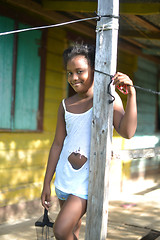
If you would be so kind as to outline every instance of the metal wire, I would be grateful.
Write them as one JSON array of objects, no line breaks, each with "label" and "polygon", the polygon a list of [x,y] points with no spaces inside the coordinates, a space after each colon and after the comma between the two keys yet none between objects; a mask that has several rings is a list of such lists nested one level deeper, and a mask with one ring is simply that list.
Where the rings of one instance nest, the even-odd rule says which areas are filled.
[{"label": "metal wire", "polygon": [[96,21],[102,20],[100,19],[104,17],[111,18],[119,18],[119,16],[111,15],[100,15],[96,14],[96,16],[88,18],[74,20],[66,22],[55,24],[43,26],[35,27],[28,28],[15,30],[11,31],[5,32],[0,33],[0,37],[1,36],[12,34],[24,32],[28,31],[37,30],[49,28],[59,27],[67,25],[76,23],[81,22],[93,20],[98,20]]},{"label": "metal wire", "polygon": [[[127,85],[133,87],[136,89],[137,89],[147,92],[152,93],[150,94],[160,95],[160,92],[159,91],[155,91],[151,89],[147,89],[136,85]],[[114,76],[109,74],[95,69],[95,72],[97,72],[105,75],[110,77],[111,78]]]}]

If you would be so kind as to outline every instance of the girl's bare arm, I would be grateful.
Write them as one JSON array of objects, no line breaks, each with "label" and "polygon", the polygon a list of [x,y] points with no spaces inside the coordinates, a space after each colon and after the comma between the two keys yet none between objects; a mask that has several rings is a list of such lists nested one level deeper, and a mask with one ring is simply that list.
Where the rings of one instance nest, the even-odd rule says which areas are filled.
[{"label": "girl's bare arm", "polygon": [[117,93],[116,93],[114,105],[114,126],[117,132],[123,137],[128,139],[132,137],[135,133],[137,125],[137,111],[136,96],[136,92],[134,88],[135,87],[127,86],[128,85],[133,85],[133,84],[130,78],[126,75],[121,73],[117,73],[114,77],[113,79],[115,87],[120,86],[118,85],[122,86],[126,85],[127,87],[128,94],[127,95],[127,102],[125,112],[123,106],[121,99]]},{"label": "girl's bare arm", "polygon": [[51,194],[50,189],[50,183],[52,179],[55,172],[56,166],[58,162],[59,157],[63,146],[64,139],[66,135],[65,121],[64,118],[64,110],[62,104],[63,103],[61,103],[58,110],[57,124],[55,136],[53,143],[50,150],[47,166],[44,180],[43,189],[41,197],[42,205],[47,208],[49,207],[50,197]]}]

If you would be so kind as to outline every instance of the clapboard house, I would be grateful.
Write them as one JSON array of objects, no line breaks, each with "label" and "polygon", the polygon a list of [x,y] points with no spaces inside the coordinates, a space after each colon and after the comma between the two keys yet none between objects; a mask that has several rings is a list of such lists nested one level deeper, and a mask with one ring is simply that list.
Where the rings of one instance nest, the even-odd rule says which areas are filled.
[{"label": "clapboard house", "polygon": [[[94,44],[96,35],[95,31],[96,21],[92,20],[54,28],[48,28],[0,36],[0,179],[0,216],[2,222],[6,221],[11,213],[16,216],[18,208],[23,208],[27,212],[28,206],[38,206],[40,197],[45,169],[48,157],[49,150],[53,140],[57,120],[56,116],[58,107],[62,99],[73,93],[67,83],[62,60],[62,54],[64,49],[75,41],[82,41]],[[121,0],[120,5],[120,23],[118,47],[118,63],[117,70],[128,74],[133,80],[135,85],[155,91],[160,91],[160,2],[151,0],[125,1]],[[138,126],[136,134],[131,140],[122,139],[114,131],[113,142],[113,160],[111,164],[111,176],[120,176],[113,183],[122,191],[127,190],[128,183],[132,184],[140,178],[152,186],[159,183],[160,163],[160,96],[137,89],[138,119]],[[97,1],[92,0],[88,1],[34,0],[0,0],[0,33],[14,30],[59,23],[95,16],[94,12],[97,8]],[[125,105],[126,97],[121,95]],[[143,190],[144,185],[138,189]]]}]

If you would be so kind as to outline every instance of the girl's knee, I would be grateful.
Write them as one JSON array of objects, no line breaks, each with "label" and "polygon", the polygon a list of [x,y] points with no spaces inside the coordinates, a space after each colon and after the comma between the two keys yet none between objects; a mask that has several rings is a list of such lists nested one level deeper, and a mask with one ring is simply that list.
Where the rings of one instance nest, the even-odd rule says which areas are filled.
[{"label": "girl's knee", "polygon": [[57,223],[55,222],[53,227],[53,231],[54,235],[57,240],[61,240],[72,239],[72,238],[77,240],[79,235],[80,225],[79,223],[82,222],[80,221],[73,229],[71,228],[66,227],[65,223],[64,225],[59,223]]},{"label": "girl's knee", "polygon": [[54,223],[53,230],[54,235],[56,239],[61,240],[65,239],[64,238],[62,230],[61,231],[60,227],[57,226],[56,223]]},{"label": "girl's knee", "polygon": [[57,240],[65,240],[68,234],[68,231],[65,227],[64,228],[62,224],[59,224],[55,222],[53,228],[54,235]]}]

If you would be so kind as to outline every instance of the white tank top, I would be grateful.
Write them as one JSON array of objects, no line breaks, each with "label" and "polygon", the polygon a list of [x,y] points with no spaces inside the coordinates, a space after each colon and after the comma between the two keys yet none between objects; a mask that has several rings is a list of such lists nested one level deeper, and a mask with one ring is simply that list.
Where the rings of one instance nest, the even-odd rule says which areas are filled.
[{"label": "white tank top", "polygon": [[[88,195],[88,188],[89,166],[90,149],[91,133],[92,110],[92,108],[87,111],[83,113],[79,114],[72,113],[67,111],[64,100],[62,102],[64,109],[65,113],[65,117],[66,129],[67,134],[65,138],[62,150],[59,159],[56,169],[55,187],[64,192],[77,195],[79,194]],[[74,169],[68,160],[69,155],[74,152],[77,152],[84,156],[88,159],[83,166],[79,170]]]}]

